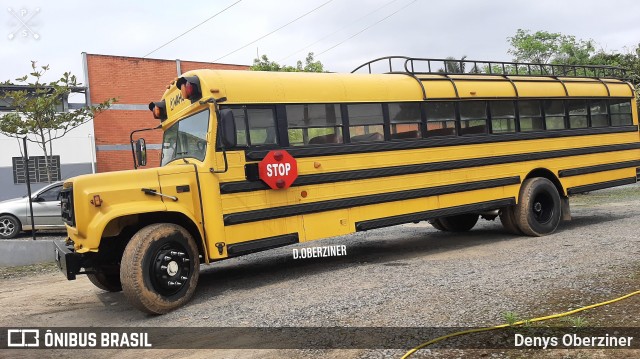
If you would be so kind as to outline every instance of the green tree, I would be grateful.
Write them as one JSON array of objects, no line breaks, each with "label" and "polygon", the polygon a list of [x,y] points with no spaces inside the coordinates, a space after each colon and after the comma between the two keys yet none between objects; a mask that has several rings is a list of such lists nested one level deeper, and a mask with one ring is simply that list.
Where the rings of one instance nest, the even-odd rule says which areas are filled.
[{"label": "green tree", "polygon": [[518,29],[513,37],[508,38],[511,48],[507,52],[514,56],[514,62],[531,62],[545,64],[588,65],[601,65],[621,67],[627,70],[627,79],[636,85],[637,95],[640,89],[640,44],[634,49],[627,49],[624,53],[614,52],[607,52],[603,50],[596,50],[597,45],[591,40],[576,39],[575,36],[558,33],[551,33],[544,31],[538,31],[533,33],[529,30]]},{"label": "green tree", "polygon": [[508,53],[514,56],[514,61],[519,62],[528,62],[542,64],[556,63],[569,64],[586,64],[591,56],[595,53],[595,48],[592,40],[580,40],[571,35],[566,35],[559,33],[552,33],[545,31],[538,31],[533,33],[529,30],[518,29],[513,37],[508,38],[510,44],[512,48],[508,50]]},{"label": "green tree", "polygon": [[[60,79],[46,83],[41,79],[48,70],[49,66],[37,66],[35,61],[31,61],[32,72],[15,80],[21,85],[25,85],[23,89],[7,91],[0,94],[0,98],[10,102],[15,110],[0,117],[0,133],[10,137],[19,138],[27,137],[28,141],[35,143],[44,151],[48,182],[51,182],[52,141],[62,137],[75,128],[93,119],[94,115],[110,107],[116,100],[112,98],[94,106],[88,106],[77,110],[61,111],[63,100],[67,98],[74,88],[80,86],[76,77],[68,72],[64,73]],[[16,85],[10,81],[4,81],[4,85]]]},{"label": "green tree", "polygon": [[270,61],[267,55],[263,55],[259,58],[255,58],[253,64],[250,69],[254,71],[270,71],[293,72],[324,72],[324,65],[318,60],[316,62],[312,51],[306,56],[304,67],[302,61],[298,60],[296,66],[281,65],[274,61]]}]

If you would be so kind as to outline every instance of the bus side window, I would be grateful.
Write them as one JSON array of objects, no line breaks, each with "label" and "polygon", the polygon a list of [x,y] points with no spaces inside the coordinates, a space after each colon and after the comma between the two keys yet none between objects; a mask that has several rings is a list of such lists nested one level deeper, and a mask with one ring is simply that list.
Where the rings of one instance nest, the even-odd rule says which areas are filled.
[{"label": "bus side window", "polygon": [[516,132],[515,119],[515,107],[513,101],[489,101],[490,107],[490,111],[492,120],[492,133],[509,133]]},{"label": "bus side window", "polygon": [[427,136],[447,136],[456,134],[455,127],[455,120],[456,118],[454,102],[426,102],[424,106],[425,106],[427,122]]},{"label": "bus side window", "polygon": [[290,146],[301,146],[317,144],[336,144],[343,143],[342,130],[342,118],[339,105],[335,104],[302,104],[298,105],[286,105],[287,129]]},{"label": "bus side window", "polygon": [[460,135],[464,135],[485,134],[487,131],[487,123],[488,119],[487,112],[487,105],[486,101],[466,101],[464,102],[460,102]]},{"label": "bus side window", "polygon": [[607,100],[591,100],[590,103],[591,127],[604,127],[609,125],[608,113],[607,108]]},{"label": "bus side window", "polygon": [[631,102],[628,100],[610,100],[609,105],[610,105],[611,123],[612,126],[621,126],[634,124],[631,113]]},{"label": "bus side window", "polygon": [[236,128],[237,147],[246,147],[248,144],[247,140],[246,125],[246,120],[244,108],[241,107],[231,108],[234,115],[235,126]]},{"label": "bus side window", "polygon": [[350,141],[354,142],[384,141],[384,120],[382,108],[382,104],[377,103],[375,104],[353,104],[347,105],[349,120]]},{"label": "bus side window", "polygon": [[566,129],[565,112],[564,104],[562,100],[543,100],[543,108],[545,116],[546,130]]},{"label": "bus side window", "polygon": [[255,108],[247,107],[248,131],[249,142],[250,146],[277,144],[277,131],[275,121],[274,109],[270,108]]},{"label": "bus side window", "polygon": [[390,122],[390,139],[418,139],[422,137],[420,128],[421,118],[420,103],[388,103]]},{"label": "bus side window", "polygon": [[519,109],[519,117],[520,129],[522,132],[537,131],[544,130],[544,126],[543,121],[540,104],[540,101],[534,100],[527,101],[519,101],[518,105]]},{"label": "bus side window", "polygon": [[584,128],[588,127],[587,114],[587,105],[585,100],[568,100],[569,114],[569,120],[570,128]]}]

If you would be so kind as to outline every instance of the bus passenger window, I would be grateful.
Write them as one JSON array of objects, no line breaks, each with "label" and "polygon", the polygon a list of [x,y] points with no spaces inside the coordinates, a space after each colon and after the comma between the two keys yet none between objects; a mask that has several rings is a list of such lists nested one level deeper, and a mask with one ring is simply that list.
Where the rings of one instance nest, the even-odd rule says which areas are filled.
[{"label": "bus passenger window", "polygon": [[569,111],[569,118],[570,128],[584,128],[588,127],[587,116],[587,110],[586,101],[582,100],[572,100],[568,101]]},{"label": "bus passenger window", "polygon": [[246,133],[246,122],[245,113],[244,108],[238,107],[236,108],[231,108],[232,112],[233,112],[236,129],[237,147],[245,147],[248,145]]},{"label": "bus passenger window", "polygon": [[607,104],[606,100],[592,100],[590,103],[591,127],[603,127],[608,126],[609,122],[608,117]]},{"label": "bus passenger window", "polygon": [[562,129],[566,129],[565,118],[565,112],[564,105],[562,100],[544,100],[543,103],[543,111],[544,109],[546,128],[549,130]]},{"label": "bus passenger window", "polygon": [[455,119],[456,119],[454,103],[452,102],[428,102],[424,105],[426,106],[427,128],[426,136],[440,136],[455,135]]},{"label": "bus passenger window", "polygon": [[515,107],[513,101],[493,101],[489,102],[490,106],[492,122],[492,133],[510,133],[516,131],[515,122]]},{"label": "bus passenger window", "polygon": [[420,126],[421,120],[420,103],[390,103],[388,106],[389,110],[391,139],[416,139],[421,138]]},{"label": "bus passenger window", "polygon": [[350,141],[353,142],[361,142],[380,141],[384,140],[384,135],[383,124],[384,124],[382,108],[382,104],[357,104],[355,105],[347,105],[349,119]]},{"label": "bus passenger window", "polygon": [[537,131],[544,130],[544,126],[542,118],[541,110],[539,101],[520,101],[518,107],[519,105],[519,117],[520,129],[522,132]]},{"label": "bus passenger window", "polygon": [[277,132],[275,122],[275,118],[273,109],[259,108],[247,108],[248,125],[250,146],[277,144]]},{"label": "bus passenger window", "polygon": [[612,126],[621,126],[634,124],[633,123],[631,112],[631,102],[628,100],[610,100],[609,105],[610,103],[611,122]]},{"label": "bus passenger window", "polygon": [[318,144],[332,144],[343,143],[342,132],[342,119],[339,105],[335,104],[305,104],[303,105],[286,105],[286,110],[289,144],[292,146],[300,146]]},{"label": "bus passenger window", "polygon": [[486,101],[469,101],[469,102],[460,102],[460,135],[464,135],[485,134],[487,127],[487,106]]}]

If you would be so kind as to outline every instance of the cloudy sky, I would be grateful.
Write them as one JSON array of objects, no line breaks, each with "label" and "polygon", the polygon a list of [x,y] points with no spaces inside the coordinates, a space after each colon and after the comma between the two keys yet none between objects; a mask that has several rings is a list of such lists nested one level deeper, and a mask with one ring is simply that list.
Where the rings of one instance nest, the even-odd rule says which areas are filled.
[{"label": "cloudy sky", "polygon": [[[619,51],[636,46],[640,41],[640,0],[603,0],[467,1],[457,0],[439,1],[417,0],[248,0],[132,1],[107,1],[65,0],[55,1],[6,0],[0,16],[0,27],[4,33],[0,43],[0,81],[26,74],[30,68],[30,60],[51,65],[51,73],[57,75],[68,70],[82,77],[81,52],[140,57],[204,61],[241,64],[251,64],[257,53],[266,54],[273,60],[286,64],[294,64],[312,50],[329,71],[346,72],[373,58],[390,55],[425,57],[467,56],[471,59],[496,60],[511,60],[507,38],[519,28],[572,34],[581,39],[593,39],[599,47],[609,51]],[[158,50],[154,50],[221,11],[228,9]],[[270,36],[264,36],[281,27]]]}]

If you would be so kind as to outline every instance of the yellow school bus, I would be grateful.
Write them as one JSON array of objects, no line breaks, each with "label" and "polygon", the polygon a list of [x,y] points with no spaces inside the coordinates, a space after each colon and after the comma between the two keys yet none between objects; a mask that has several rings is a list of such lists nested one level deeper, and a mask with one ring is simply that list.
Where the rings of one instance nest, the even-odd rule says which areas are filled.
[{"label": "yellow school bus", "polygon": [[[205,70],[191,71],[171,82],[161,100],[148,105],[163,131],[161,167],[81,176],[65,181],[62,193],[62,212],[70,239],[55,248],[57,263],[70,280],[83,273],[100,289],[123,292],[134,306],[149,313],[165,313],[186,303],[194,294],[200,265],[291,244],[406,223],[428,220],[438,230],[453,232],[469,231],[479,219],[500,220],[508,232],[532,236],[551,235],[563,219],[570,219],[569,196],[636,182],[640,158],[640,139],[634,87],[624,80],[624,70],[610,67],[545,65],[471,61],[459,62],[454,72],[445,60],[388,57],[365,64],[355,73],[293,73]],[[136,165],[145,165],[146,149],[142,138],[136,142]],[[387,73],[372,73],[372,68],[388,63]]]}]

